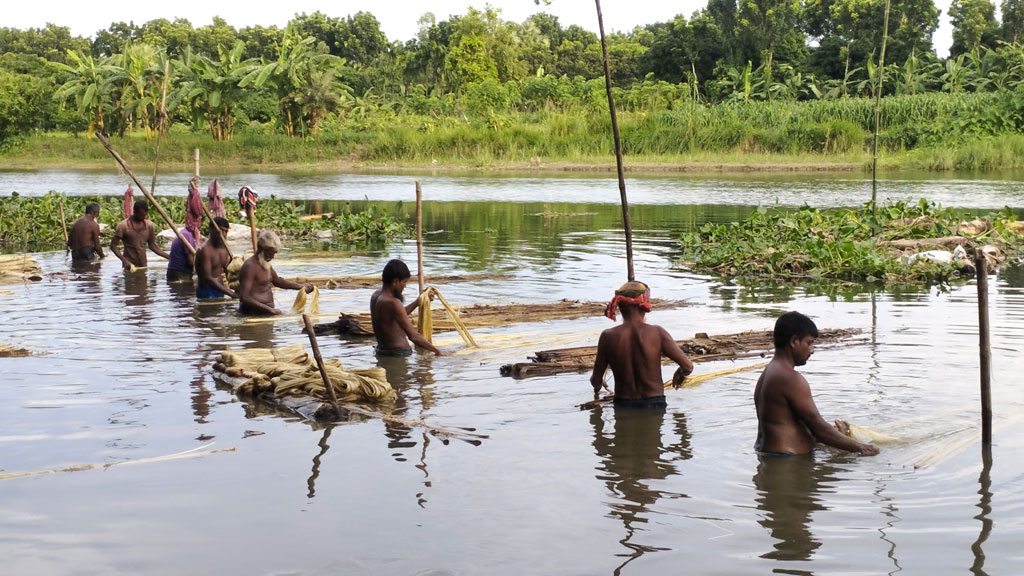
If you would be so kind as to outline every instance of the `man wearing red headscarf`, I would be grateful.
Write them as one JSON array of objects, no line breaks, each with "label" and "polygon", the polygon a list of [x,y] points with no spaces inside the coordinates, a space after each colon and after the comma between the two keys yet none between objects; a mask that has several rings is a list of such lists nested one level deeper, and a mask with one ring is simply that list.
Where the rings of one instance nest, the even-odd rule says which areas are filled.
[{"label": "man wearing red headscarf", "polygon": [[606,308],[605,315],[614,320],[616,308],[621,312],[623,319],[622,324],[603,331],[599,339],[591,382],[597,399],[604,382],[605,371],[610,367],[615,381],[614,400],[615,406],[664,408],[666,404],[661,369],[661,356],[666,356],[680,365],[671,379],[677,388],[693,368],[692,362],[676,343],[665,329],[645,322],[645,316],[651,309],[649,286],[641,282],[632,281],[620,286]]}]

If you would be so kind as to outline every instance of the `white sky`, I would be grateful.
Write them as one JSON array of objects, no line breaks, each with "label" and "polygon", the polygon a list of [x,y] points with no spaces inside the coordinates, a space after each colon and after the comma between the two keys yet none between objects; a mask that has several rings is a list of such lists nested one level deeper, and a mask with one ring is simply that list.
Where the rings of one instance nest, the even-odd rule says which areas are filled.
[{"label": "white sky", "polygon": [[[588,0],[553,0],[549,6],[537,6],[533,0],[351,0],[292,0],[279,3],[267,0],[171,0],[167,2],[150,2],[135,0],[107,0],[97,3],[74,0],[5,0],[0,20],[0,26],[18,28],[42,27],[48,22],[69,27],[73,34],[90,37],[117,21],[134,21],[137,25],[156,18],[186,17],[195,28],[209,24],[214,16],[220,16],[237,29],[254,24],[283,27],[295,14],[320,11],[332,17],[343,17],[361,11],[373,13],[389,40],[405,41],[415,37],[419,16],[431,11],[439,22],[452,15],[465,13],[468,5],[482,9],[487,4],[500,9],[502,19],[521,22],[535,12],[546,11],[558,17],[563,28],[575,24],[597,32],[595,2]],[[631,30],[637,26],[669,20],[679,13],[688,16],[706,4],[706,0],[602,0],[602,10],[606,32]],[[939,55],[945,56],[951,43],[951,28],[947,16],[949,0],[934,0],[941,10],[940,25],[933,42]]]}]

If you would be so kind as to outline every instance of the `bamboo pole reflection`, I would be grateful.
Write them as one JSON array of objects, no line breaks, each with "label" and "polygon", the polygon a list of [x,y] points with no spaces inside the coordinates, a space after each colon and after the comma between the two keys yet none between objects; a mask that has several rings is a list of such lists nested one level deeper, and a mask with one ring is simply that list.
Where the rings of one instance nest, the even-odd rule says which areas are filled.
[{"label": "bamboo pole reflection", "polygon": [[981,522],[981,528],[978,537],[971,547],[974,555],[974,561],[971,567],[971,573],[978,576],[983,575],[987,576],[984,566],[986,557],[982,546],[990,536],[993,526],[993,522],[990,516],[992,512],[991,471],[992,463],[991,446],[983,445],[982,450],[983,467],[979,475],[979,492],[980,498],[978,506],[980,513],[974,517]]}]

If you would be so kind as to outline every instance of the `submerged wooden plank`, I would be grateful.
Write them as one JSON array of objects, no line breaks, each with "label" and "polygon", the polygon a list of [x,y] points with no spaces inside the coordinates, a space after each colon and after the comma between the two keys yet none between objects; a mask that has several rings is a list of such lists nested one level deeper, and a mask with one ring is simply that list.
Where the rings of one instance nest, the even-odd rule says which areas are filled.
[{"label": "submerged wooden plank", "polygon": [[[701,332],[691,339],[675,341],[694,363],[771,355],[774,349],[771,330],[765,330],[710,336]],[[574,372],[582,372],[592,369],[596,353],[596,345],[561,349],[538,351],[526,362],[502,365],[500,369],[501,375],[519,378]],[[816,347],[823,348],[856,344],[864,341],[853,337],[860,333],[860,329],[828,329],[819,331]],[[664,357],[663,362],[670,361]]]},{"label": "submerged wooden plank", "polygon": [[[563,299],[557,302],[547,303],[478,304],[462,307],[456,307],[460,318],[467,328],[475,328],[497,326],[520,322],[530,322],[598,316],[603,314],[606,304],[602,302]],[[373,334],[369,312],[350,314],[342,313],[337,321],[330,323],[321,323],[314,326],[315,334],[342,334],[358,336],[368,336]],[[441,307],[431,310],[431,324],[434,332],[455,331],[455,326]],[[652,303],[657,309],[666,309],[682,307],[688,305],[687,301],[654,299]]]}]

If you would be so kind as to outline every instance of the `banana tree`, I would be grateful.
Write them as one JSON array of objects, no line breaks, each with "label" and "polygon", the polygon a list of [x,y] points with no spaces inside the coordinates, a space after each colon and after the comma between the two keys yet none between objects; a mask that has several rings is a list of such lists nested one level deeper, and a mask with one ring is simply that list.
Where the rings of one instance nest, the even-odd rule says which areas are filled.
[{"label": "banana tree", "polygon": [[80,114],[88,119],[87,137],[91,137],[94,129],[98,128],[103,132],[105,110],[112,105],[110,98],[113,81],[120,72],[120,68],[112,63],[110,58],[104,58],[97,61],[89,54],[70,49],[67,51],[68,63],[53,62],[54,67],[72,77],[59,87],[53,95],[54,99],[63,102],[73,98]]}]

